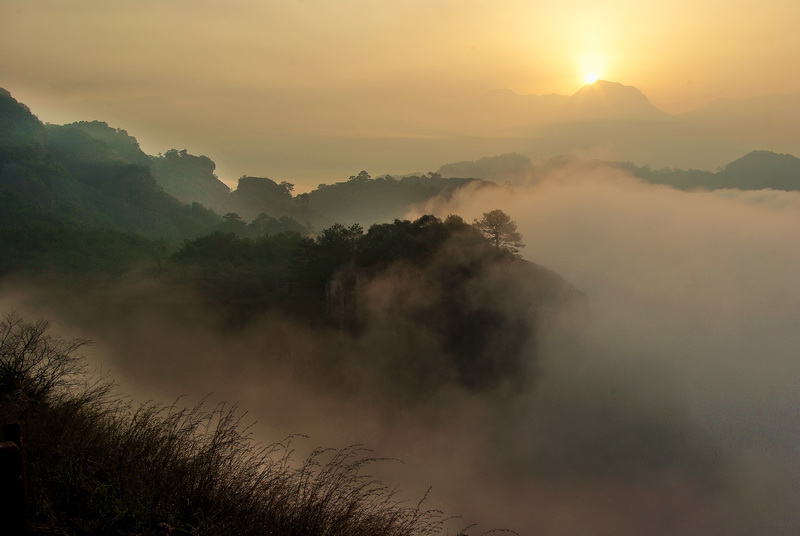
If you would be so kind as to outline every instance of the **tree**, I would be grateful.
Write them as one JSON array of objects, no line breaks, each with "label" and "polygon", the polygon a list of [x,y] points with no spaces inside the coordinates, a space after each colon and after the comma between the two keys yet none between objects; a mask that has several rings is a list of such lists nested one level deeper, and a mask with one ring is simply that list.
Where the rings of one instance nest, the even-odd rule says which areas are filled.
[{"label": "tree", "polygon": [[349,177],[349,181],[360,182],[364,182],[368,181],[371,177],[371,176],[367,171],[363,170],[356,175],[352,176]]},{"label": "tree", "polygon": [[232,232],[236,234],[244,234],[247,225],[239,214],[231,212],[223,215],[223,221],[220,228],[226,232]]},{"label": "tree", "polygon": [[517,230],[517,224],[510,217],[510,216],[498,208],[488,213],[484,213],[482,218],[474,220],[473,225],[479,231],[491,242],[493,246],[499,250],[506,251],[518,257],[519,248],[526,247],[522,240],[522,236]]},{"label": "tree", "polygon": [[12,313],[0,315],[0,412],[5,419],[11,417],[8,413],[14,405],[41,404],[56,401],[62,396],[86,402],[101,399],[108,389],[101,385],[93,385],[83,379],[89,370],[77,352],[90,342],[83,339],[62,340],[48,335],[49,323],[45,321],[29,322],[16,314]]}]

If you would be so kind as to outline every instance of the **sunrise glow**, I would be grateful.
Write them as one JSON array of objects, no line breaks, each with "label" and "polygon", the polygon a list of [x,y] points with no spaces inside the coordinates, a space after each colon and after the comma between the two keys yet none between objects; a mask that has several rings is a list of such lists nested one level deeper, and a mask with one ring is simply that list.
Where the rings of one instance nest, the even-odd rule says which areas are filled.
[{"label": "sunrise glow", "polygon": [[800,536],[800,277],[800,31],[800,0],[539,1],[369,0],[0,0],[0,419],[0,470],[5,469],[0,534],[198,534],[368,536],[476,535],[500,532],[541,536],[648,535]]},{"label": "sunrise glow", "polygon": [[607,76],[606,72],[609,65],[609,61],[608,54],[597,48],[588,48],[583,52],[576,56],[575,66],[577,78],[584,84],[591,84]]}]

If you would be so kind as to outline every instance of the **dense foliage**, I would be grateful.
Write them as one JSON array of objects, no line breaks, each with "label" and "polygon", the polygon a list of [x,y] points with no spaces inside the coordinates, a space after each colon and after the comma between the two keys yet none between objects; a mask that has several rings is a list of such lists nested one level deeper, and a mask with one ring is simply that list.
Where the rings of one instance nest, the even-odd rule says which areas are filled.
[{"label": "dense foliage", "polygon": [[132,271],[154,269],[162,263],[166,256],[166,245],[162,242],[136,234],[121,232],[106,228],[82,225],[84,219],[65,208],[62,212],[47,211],[25,200],[19,193],[8,190],[0,190],[0,276],[13,274],[54,278],[73,282],[96,283],[119,277]]},{"label": "dense foliage", "polygon": [[396,220],[392,223],[374,224],[366,232],[357,224],[348,227],[337,224],[323,230],[313,239],[296,233],[284,233],[253,238],[230,232],[220,232],[186,241],[169,259],[165,269],[166,278],[195,287],[217,305],[236,312],[263,310],[275,306],[283,306],[289,311],[303,305],[305,314],[316,310],[316,316],[325,309],[331,282],[338,273],[355,270],[367,277],[398,263],[410,263],[421,266],[432,263],[448,246],[459,249],[468,255],[478,255],[485,262],[511,257],[506,250],[489,251],[490,243],[473,227],[455,215],[442,220],[428,214],[415,220]]}]

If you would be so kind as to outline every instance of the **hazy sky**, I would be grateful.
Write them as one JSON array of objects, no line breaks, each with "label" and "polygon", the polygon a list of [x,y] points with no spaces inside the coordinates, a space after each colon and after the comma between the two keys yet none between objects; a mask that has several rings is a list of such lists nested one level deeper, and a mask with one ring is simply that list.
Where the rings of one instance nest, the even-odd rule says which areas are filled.
[{"label": "hazy sky", "polygon": [[[373,136],[381,121],[366,128],[356,118],[392,116],[387,110],[401,110],[404,121],[415,122],[406,111],[423,102],[430,106],[474,98],[495,88],[508,88],[522,94],[573,94],[590,74],[640,88],[658,108],[674,113],[690,110],[719,97],[744,98],[768,93],[800,93],[800,34],[796,30],[800,6],[795,0],[691,0],[649,1],[633,0],[544,2],[528,0],[398,0],[392,3],[361,0],[3,0],[0,4],[0,83],[44,120],[57,123],[95,118],[129,130],[150,154],[178,146],[216,159],[223,179],[259,171],[265,160],[252,156],[259,146],[271,149],[274,169],[304,172],[297,144],[309,137]],[[335,167],[342,148],[335,144],[316,147],[316,159]]]}]

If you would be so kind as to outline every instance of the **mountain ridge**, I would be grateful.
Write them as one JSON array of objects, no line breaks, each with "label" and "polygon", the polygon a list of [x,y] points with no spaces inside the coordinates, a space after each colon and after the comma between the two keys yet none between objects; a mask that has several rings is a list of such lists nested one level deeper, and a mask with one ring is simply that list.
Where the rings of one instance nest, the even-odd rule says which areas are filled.
[{"label": "mountain ridge", "polygon": [[[310,192],[293,196],[294,185],[261,177],[243,176],[233,192],[216,177],[214,160],[173,149],[157,156],[146,156],[133,136],[102,121],[81,121],[65,125],[43,125],[27,106],[14,100],[7,90],[0,93],[0,150],[0,183],[47,209],[58,206],[84,207],[81,217],[96,224],[112,224],[121,230],[137,229],[150,235],[166,233],[176,238],[217,229],[233,232],[278,232],[283,229],[307,232],[337,223],[369,225],[402,217],[410,209],[438,195],[447,196],[466,184],[479,180],[480,187],[495,187],[508,181],[514,184],[526,183],[544,175],[554,161],[552,157],[533,165],[530,158],[514,150],[497,156],[440,165],[438,173],[372,177],[365,171],[333,184],[321,184]],[[715,173],[698,169],[665,167],[653,160],[654,169],[631,161],[602,158],[589,159],[609,163],[651,182],[682,188],[798,189],[799,167],[794,157],[780,159],[780,153],[760,149],[755,152],[740,151]],[[605,80],[584,86],[572,96],[563,96],[589,108],[617,109],[631,102],[649,115],[655,109],[644,94],[636,88]],[[609,120],[568,124],[547,130],[550,140],[563,138],[579,144],[588,136],[605,135],[607,143],[651,143],[652,139],[637,139],[635,128],[616,138],[605,131]],[[664,123],[660,112],[652,119],[619,120],[625,125],[645,130]],[[508,90],[495,94],[497,98],[527,99]],[[140,210],[150,211],[151,217],[144,217]],[[666,140],[655,149],[668,147]]]},{"label": "mountain ridge", "polygon": [[[408,170],[430,170],[449,162],[515,152],[536,160],[564,153],[660,167],[716,169],[749,151],[759,149],[800,155],[800,95],[793,94],[724,100],[683,113],[666,113],[650,101],[647,93],[631,85],[605,80],[582,86],[570,95],[520,95],[506,88],[467,98],[402,95],[390,99],[366,92],[357,101],[338,105],[335,98],[311,94],[285,95],[287,101],[254,98],[239,104],[222,95],[220,107],[194,110],[188,102],[171,105],[160,101],[123,101],[72,109],[69,117],[99,118],[148,135],[148,148],[154,142],[175,148],[175,143],[188,144],[214,154],[221,180],[233,188],[241,170],[253,177],[262,168],[278,181],[296,182],[304,192],[334,177],[346,177],[361,168],[400,174]],[[243,105],[250,111],[246,115],[240,112]]]},{"label": "mountain ridge", "polygon": [[517,153],[511,153],[469,161],[460,161],[442,165],[437,172],[446,177],[469,176],[516,186],[531,184],[546,177],[554,171],[562,167],[578,165],[589,168],[601,166],[615,168],[651,183],[662,184],[685,190],[704,189],[731,189],[752,190],[769,189],[789,191],[800,190],[800,159],[793,155],[764,150],[752,150],[714,171],[695,169],[664,168],[656,169],[646,166],[639,166],[630,162],[610,161],[599,159],[587,159],[566,155],[557,156],[535,162]]},{"label": "mountain ridge", "polygon": [[603,80],[599,80],[585,85],[569,97],[569,101],[576,115],[584,120],[588,117],[597,118],[613,117],[618,118],[663,118],[670,115],[654,106],[643,92],[634,86],[623,85],[622,83]]}]

